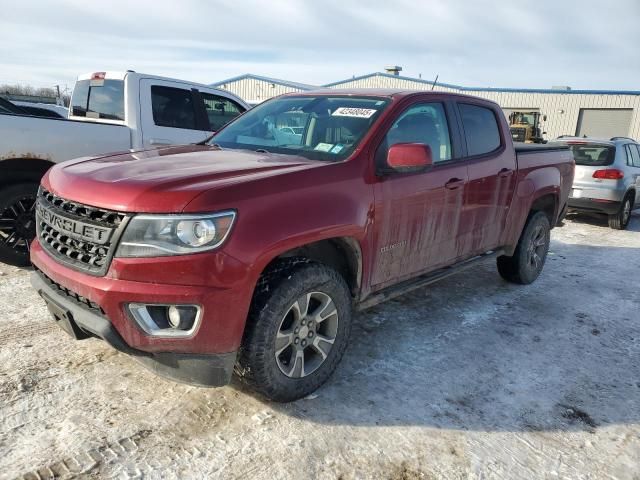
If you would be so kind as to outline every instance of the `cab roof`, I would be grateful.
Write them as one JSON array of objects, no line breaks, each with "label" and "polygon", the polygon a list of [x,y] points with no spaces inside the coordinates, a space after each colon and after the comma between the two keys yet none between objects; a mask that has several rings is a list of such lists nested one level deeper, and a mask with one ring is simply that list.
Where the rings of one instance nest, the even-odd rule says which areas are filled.
[{"label": "cab roof", "polygon": [[435,95],[444,95],[454,97],[475,99],[490,103],[495,103],[493,101],[475,96],[445,91],[432,91],[405,89],[379,88],[348,88],[344,89],[328,88],[321,88],[317,89],[300,92],[293,92],[282,95],[285,96],[339,95],[368,96],[376,97],[399,98],[408,97],[418,95],[422,96]]}]

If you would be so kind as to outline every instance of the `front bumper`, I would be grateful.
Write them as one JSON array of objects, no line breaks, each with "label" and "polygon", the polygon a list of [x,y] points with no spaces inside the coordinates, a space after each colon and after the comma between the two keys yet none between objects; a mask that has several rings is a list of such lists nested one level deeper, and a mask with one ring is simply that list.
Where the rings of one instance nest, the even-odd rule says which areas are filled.
[{"label": "front bumper", "polygon": [[70,322],[64,329],[70,328],[77,333],[76,338],[84,338],[92,336],[102,339],[117,350],[134,357],[155,373],[173,380],[189,384],[203,386],[220,386],[228,384],[231,378],[236,358],[236,352],[217,354],[199,354],[168,352],[147,352],[133,348],[127,344],[107,318],[88,306],[81,306],[82,302],[73,300],[67,295],[60,293],[60,289],[43,275],[40,271],[35,271],[31,276],[31,284],[47,303],[52,303],[67,313],[64,319],[55,319],[59,322]]},{"label": "front bumper", "polygon": [[569,210],[582,211],[587,212],[602,213],[610,215],[616,214],[620,209],[621,205],[621,201],[586,198],[570,198],[568,200],[568,204]]},{"label": "front bumper", "polygon": [[[210,386],[222,385],[229,381],[241,341],[256,279],[251,278],[252,271],[236,259],[220,252],[206,254],[156,259],[114,259],[107,274],[101,277],[86,274],[59,263],[48,254],[36,238],[31,247],[31,259],[36,270],[32,282],[37,291],[70,313],[80,338],[89,334],[104,340],[118,350],[133,356],[159,374],[187,383]],[[127,310],[128,303],[163,304],[198,304],[202,310],[202,319],[197,329],[188,337],[162,337],[146,334]]]}]

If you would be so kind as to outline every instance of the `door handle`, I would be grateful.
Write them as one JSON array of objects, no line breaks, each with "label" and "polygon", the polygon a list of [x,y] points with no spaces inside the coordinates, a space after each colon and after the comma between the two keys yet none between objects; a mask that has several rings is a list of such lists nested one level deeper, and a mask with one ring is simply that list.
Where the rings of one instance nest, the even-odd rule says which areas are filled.
[{"label": "door handle", "polygon": [[171,145],[171,141],[164,139],[153,138],[149,140],[149,144],[152,145]]},{"label": "door handle", "polygon": [[457,178],[452,178],[446,183],[445,184],[445,188],[449,189],[450,190],[454,190],[463,186],[464,184],[464,180]]},{"label": "door handle", "polygon": [[513,170],[506,168],[502,168],[498,174],[499,177],[510,177],[514,172]]}]

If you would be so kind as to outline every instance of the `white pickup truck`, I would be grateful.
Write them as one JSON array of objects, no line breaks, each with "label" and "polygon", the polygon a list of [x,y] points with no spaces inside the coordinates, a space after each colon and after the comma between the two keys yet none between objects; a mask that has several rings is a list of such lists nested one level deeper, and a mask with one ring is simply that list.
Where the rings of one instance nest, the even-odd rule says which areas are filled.
[{"label": "white pickup truck", "polygon": [[29,264],[29,244],[35,235],[35,225],[33,210],[39,181],[46,171],[55,163],[79,157],[100,155],[115,152],[153,148],[164,145],[198,143],[250,107],[244,101],[228,92],[199,84],[128,71],[124,72],[98,72],[78,77],[72,96],[68,119],[58,119],[8,113],[0,108],[0,232],[0,261],[20,266]]}]

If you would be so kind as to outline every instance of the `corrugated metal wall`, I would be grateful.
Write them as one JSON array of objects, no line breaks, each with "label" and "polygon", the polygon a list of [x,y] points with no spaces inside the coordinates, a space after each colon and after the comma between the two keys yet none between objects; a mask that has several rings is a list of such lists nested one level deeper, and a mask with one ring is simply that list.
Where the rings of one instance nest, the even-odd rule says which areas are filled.
[{"label": "corrugated metal wall", "polygon": [[624,108],[633,108],[634,112],[629,132],[621,132],[620,135],[640,138],[640,95],[584,94],[505,92],[465,91],[464,93],[475,95],[495,101],[502,107],[509,108],[529,107],[538,108],[542,114],[547,115],[547,121],[543,128],[547,133],[544,138],[553,139],[560,135],[575,135],[581,108],[617,109]]},{"label": "corrugated metal wall", "polygon": [[[630,131],[621,133],[640,140],[640,95],[585,94],[563,93],[546,93],[478,91],[470,90],[460,90],[436,85],[434,91],[446,91],[477,96],[495,101],[502,107],[510,109],[527,108],[539,109],[541,113],[547,115],[547,121],[543,128],[547,133],[544,138],[552,139],[562,135],[574,135],[576,131],[580,108],[608,108],[612,109],[627,108],[634,108]],[[371,76],[363,78],[332,85],[331,88],[392,88],[426,90],[431,90],[431,85],[424,83],[400,78],[396,79],[385,76]]]},{"label": "corrugated metal wall", "polygon": [[220,85],[216,88],[222,88],[238,96],[249,103],[259,103],[275,96],[287,93],[303,91],[302,89],[252,78],[246,78]]},{"label": "corrugated metal wall", "polygon": [[[522,109],[531,108],[538,109],[542,114],[547,115],[547,122],[543,126],[546,133],[545,138],[552,139],[562,135],[575,135],[581,108],[615,109],[630,108],[634,110],[629,131],[620,133],[640,140],[640,95],[557,93],[542,93],[502,91],[462,90],[437,84],[433,90],[474,95],[496,101],[502,108],[513,109]],[[230,82],[218,87],[224,88],[251,103],[258,103],[278,95],[286,93],[303,91],[303,89],[249,77]],[[395,78],[383,75],[373,75],[331,85],[331,88],[390,88],[424,90],[431,90],[430,84],[405,78]]]}]

